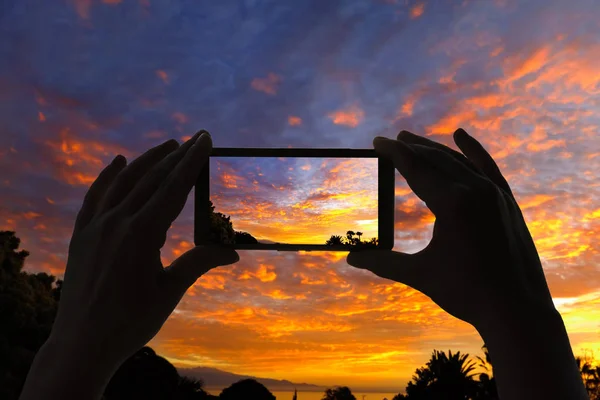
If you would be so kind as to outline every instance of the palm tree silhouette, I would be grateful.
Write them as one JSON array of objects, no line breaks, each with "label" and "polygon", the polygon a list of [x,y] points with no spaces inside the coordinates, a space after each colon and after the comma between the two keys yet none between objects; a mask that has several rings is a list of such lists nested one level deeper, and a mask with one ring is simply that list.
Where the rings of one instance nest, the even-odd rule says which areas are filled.
[{"label": "palm tree silhouette", "polygon": [[358,237],[358,241],[359,243],[361,239],[360,239],[363,234],[362,232],[358,232],[357,230],[356,234]]},{"label": "palm tree silhouette", "polygon": [[350,230],[348,230],[346,234],[346,237],[348,241],[350,244],[354,244],[355,239],[354,238],[355,232]]},{"label": "palm tree silhouette", "polygon": [[576,357],[576,361],[586,389],[591,400],[600,400],[600,366],[594,367],[590,359],[580,357]]},{"label": "palm tree silhouette", "polygon": [[326,245],[343,245],[343,237],[338,235],[333,235],[326,241]]},{"label": "palm tree silhouette", "polygon": [[469,359],[469,354],[460,354],[460,351],[453,354],[449,349],[448,355],[443,351],[434,350],[431,359],[427,362],[426,366],[416,370],[411,382],[408,383],[406,390],[408,399],[462,399],[473,398],[478,390],[477,383],[474,379],[475,362]]}]

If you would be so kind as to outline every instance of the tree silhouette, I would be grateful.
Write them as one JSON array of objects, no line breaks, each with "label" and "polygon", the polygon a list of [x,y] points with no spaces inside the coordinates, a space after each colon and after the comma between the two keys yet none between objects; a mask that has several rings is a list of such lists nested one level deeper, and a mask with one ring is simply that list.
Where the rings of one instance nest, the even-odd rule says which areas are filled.
[{"label": "tree silhouette", "polygon": [[492,369],[491,358],[488,350],[485,344],[481,347],[484,353],[484,358],[477,356],[478,361],[479,359],[479,366],[483,369],[487,371],[479,374],[479,390],[478,390],[475,398],[478,400],[493,400],[498,399],[498,395],[495,377],[492,376]]},{"label": "tree silhouette", "polygon": [[153,349],[147,346],[144,346],[121,365],[109,382],[105,390],[104,395],[107,400],[121,400],[137,398],[149,400],[173,398],[177,391],[180,381],[180,377],[175,367],[163,357],[157,355]]},{"label": "tree silhouette", "polygon": [[348,247],[361,248],[370,248],[378,246],[378,238],[372,238],[367,241],[361,241],[362,232],[356,232],[349,230],[344,237],[340,235],[331,235],[329,239],[325,243],[326,245],[331,246],[336,246],[343,245]]},{"label": "tree silhouette", "polygon": [[235,231],[235,235],[234,239],[236,244],[254,244],[258,243],[257,239],[247,232],[237,231]]},{"label": "tree silhouette", "polygon": [[244,400],[248,399],[259,400],[276,400],[275,396],[262,384],[254,379],[244,379],[234,383],[227,388],[224,389],[219,396],[219,400]]},{"label": "tree silhouette", "polygon": [[238,231],[235,231],[230,217],[220,212],[215,212],[215,206],[209,199],[210,215],[209,220],[210,224],[209,233],[209,241],[213,243],[224,244],[232,244],[236,243],[243,244],[255,244],[259,242],[250,233]]},{"label": "tree silhouette", "polygon": [[576,361],[586,389],[591,400],[600,400],[600,365],[593,366],[594,362],[593,357],[589,357],[576,357]]},{"label": "tree silhouette", "polygon": [[345,386],[342,387],[328,388],[325,392],[322,400],[356,400],[356,397],[352,393],[349,387]]},{"label": "tree silhouette", "polygon": [[18,250],[21,242],[14,231],[0,231],[0,391],[0,398],[4,400],[17,399],[23,386],[25,379],[36,353],[49,336],[58,306],[57,300],[60,296],[60,280],[57,287],[53,287],[56,278],[46,273],[29,273],[22,271],[29,252],[25,250]]},{"label": "tree silhouette", "polygon": [[326,241],[326,245],[342,245],[344,244],[343,237],[338,235],[333,235]]},{"label": "tree silhouette", "polygon": [[357,240],[354,237],[355,233],[354,231],[348,230],[346,233],[346,237],[349,244],[355,244],[353,243]]},{"label": "tree silhouette", "polygon": [[468,361],[469,355],[458,352],[454,354],[450,351],[446,354],[445,352],[434,350],[430,359],[427,363],[425,367],[418,368],[406,388],[407,398],[413,400],[419,400],[423,399],[432,400],[442,399],[446,400],[461,399],[473,399],[478,391],[477,381],[473,379],[475,375],[473,372],[475,365],[474,361]]},{"label": "tree silhouette", "polygon": [[203,389],[204,383],[201,379],[194,378],[180,375],[174,398],[177,400],[204,400],[209,398],[208,393]]}]

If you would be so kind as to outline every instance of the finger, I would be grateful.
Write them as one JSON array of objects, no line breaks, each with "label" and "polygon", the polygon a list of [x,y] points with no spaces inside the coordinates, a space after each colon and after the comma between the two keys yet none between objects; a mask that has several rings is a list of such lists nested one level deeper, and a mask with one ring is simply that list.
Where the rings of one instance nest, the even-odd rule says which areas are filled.
[{"label": "finger", "polygon": [[199,131],[189,140],[167,156],[161,161],[153,167],[150,170],[134,187],[132,191],[127,195],[121,204],[126,213],[131,214],[137,213],[152,197],[153,195],[164,182],[175,167],[184,157],[193,144],[203,131]]},{"label": "finger", "polygon": [[418,197],[425,202],[434,215],[438,216],[446,210],[448,205],[447,200],[453,191],[453,184],[444,173],[435,168],[413,149],[414,146],[410,146],[400,141],[390,139],[382,137],[376,137],[373,142],[374,147],[377,153],[382,156],[391,160],[400,173],[406,180],[409,186]]},{"label": "finger", "polygon": [[233,264],[239,261],[239,256],[236,250],[214,246],[196,246],[183,254],[178,258],[169,266],[164,269],[164,284],[172,296],[182,296],[185,292],[198,278],[212,269],[221,266]]},{"label": "finger", "polygon": [[380,277],[408,285],[418,290],[422,291],[423,277],[426,271],[426,266],[422,261],[422,253],[408,254],[394,251],[384,250],[363,250],[361,251],[351,251],[347,257],[347,263],[354,267],[368,270]]},{"label": "finger", "polygon": [[92,184],[85,195],[82,207],[77,215],[74,229],[75,233],[79,231],[86,226],[97,212],[98,206],[111,184],[122,169],[126,167],[127,161],[122,155],[117,155],[109,165],[103,169],[97,178]]},{"label": "finger", "polygon": [[209,134],[206,132],[200,136],[178,164],[173,169],[153,195],[151,199],[141,208],[138,214],[139,218],[150,223],[152,232],[163,232],[169,229],[172,223],[181,212],[185,205],[188,196],[192,188],[195,184],[202,168],[208,160],[209,155],[212,149],[212,142]]},{"label": "finger", "polygon": [[459,161],[446,152],[435,148],[418,144],[411,145],[411,147],[416,153],[424,158],[431,166],[452,179],[454,182],[474,188],[479,187],[489,180],[485,177],[477,173],[467,166],[466,164]]},{"label": "finger", "polygon": [[466,165],[476,173],[483,175],[483,172],[470,160],[461,153],[452,149],[449,147],[442,144],[421,136],[412,133],[408,131],[403,130],[398,134],[397,139],[405,143],[410,144],[416,144],[433,148],[440,150],[445,152],[454,158],[458,161]]},{"label": "finger", "polygon": [[107,211],[123,201],[123,200],[148,171],[168,155],[179,147],[178,141],[171,139],[147,151],[128,165],[125,169],[122,170],[104,197],[99,206],[98,213],[102,213]]},{"label": "finger", "polygon": [[453,137],[456,144],[461,150],[480,170],[484,172],[487,177],[499,187],[507,193],[514,199],[514,196],[510,187],[496,163],[491,156],[479,142],[465,131],[459,127],[454,133]]}]

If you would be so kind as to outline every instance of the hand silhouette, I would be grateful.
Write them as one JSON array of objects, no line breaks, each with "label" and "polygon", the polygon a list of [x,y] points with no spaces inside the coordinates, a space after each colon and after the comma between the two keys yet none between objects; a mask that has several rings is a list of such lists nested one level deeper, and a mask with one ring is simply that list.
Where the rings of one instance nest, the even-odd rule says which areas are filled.
[{"label": "hand silhouette", "polygon": [[502,320],[518,312],[554,312],[555,310],[536,249],[518,205],[507,182],[492,158],[480,143],[460,128],[454,134],[454,140],[464,155],[443,145],[405,131],[400,132],[396,141],[380,137],[374,138],[374,147],[381,156],[391,159],[414,193],[425,202],[436,218],[431,242],[420,252],[413,254],[392,251],[372,250],[350,252],[347,261],[350,265],[369,270],[381,277],[403,283],[422,292],[450,314],[477,327],[487,324],[490,318]]},{"label": "hand silhouette", "polygon": [[92,348],[97,358],[92,362],[115,368],[155,336],[189,287],[203,274],[217,266],[234,263],[240,259],[235,251],[216,247],[195,247],[182,255],[166,268],[161,264],[160,251],[166,240],[167,231],[181,211],[202,167],[207,161],[212,145],[210,134],[202,131],[181,146],[173,139],[148,151],[127,166],[124,157],[119,156],[104,169],[89,189],[77,218],[70,246],[59,308],[49,343],[71,353],[79,352],[88,357]]}]

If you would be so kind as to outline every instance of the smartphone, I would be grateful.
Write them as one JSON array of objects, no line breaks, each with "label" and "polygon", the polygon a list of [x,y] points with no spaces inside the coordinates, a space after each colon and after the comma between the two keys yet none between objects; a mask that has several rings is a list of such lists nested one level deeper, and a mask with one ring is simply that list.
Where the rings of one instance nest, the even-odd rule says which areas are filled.
[{"label": "smartphone", "polygon": [[368,248],[392,249],[394,240],[394,201],[395,169],[391,161],[379,157],[373,149],[236,148],[213,148],[208,161],[202,169],[195,187],[194,224],[194,241],[196,245],[216,244],[243,250],[314,251],[345,251]]}]

